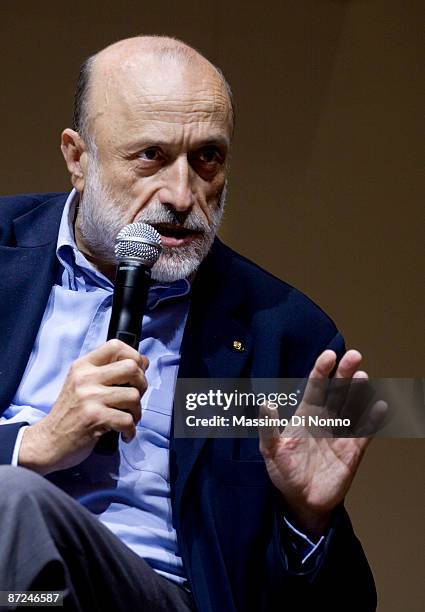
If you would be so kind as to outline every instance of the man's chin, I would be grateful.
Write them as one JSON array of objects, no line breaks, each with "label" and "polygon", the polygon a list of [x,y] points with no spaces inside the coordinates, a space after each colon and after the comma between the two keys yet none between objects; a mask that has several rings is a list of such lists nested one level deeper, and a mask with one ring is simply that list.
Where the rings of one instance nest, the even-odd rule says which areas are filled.
[{"label": "man's chin", "polygon": [[177,253],[175,253],[176,249],[164,249],[165,252],[162,253],[157,263],[156,262],[152,268],[151,277],[154,281],[168,283],[177,281],[188,277],[196,271],[201,262],[200,258],[192,255],[191,257],[183,257]]}]

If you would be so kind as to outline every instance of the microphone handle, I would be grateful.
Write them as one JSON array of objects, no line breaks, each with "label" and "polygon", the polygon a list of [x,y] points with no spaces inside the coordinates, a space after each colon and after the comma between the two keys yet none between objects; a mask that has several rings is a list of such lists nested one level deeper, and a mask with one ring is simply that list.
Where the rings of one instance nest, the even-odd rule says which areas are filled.
[{"label": "microphone handle", "polygon": [[[151,273],[151,269],[136,260],[124,260],[119,263],[117,270],[113,298],[111,318],[108,330],[107,340],[116,338],[137,350],[140,340],[143,314],[146,308]],[[119,433],[115,431],[109,431],[101,436],[94,449],[97,454],[110,455],[118,450]]]}]

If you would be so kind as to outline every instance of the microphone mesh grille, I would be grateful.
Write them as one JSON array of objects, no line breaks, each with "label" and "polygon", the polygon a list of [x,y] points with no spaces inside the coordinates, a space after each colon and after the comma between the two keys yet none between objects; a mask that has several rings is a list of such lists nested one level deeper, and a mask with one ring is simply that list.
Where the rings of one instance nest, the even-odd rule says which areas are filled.
[{"label": "microphone mesh grille", "polygon": [[152,267],[158,259],[161,253],[161,240],[160,235],[150,224],[136,222],[126,226],[117,234],[115,245],[115,253],[117,260],[129,258],[138,258],[146,267]]}]

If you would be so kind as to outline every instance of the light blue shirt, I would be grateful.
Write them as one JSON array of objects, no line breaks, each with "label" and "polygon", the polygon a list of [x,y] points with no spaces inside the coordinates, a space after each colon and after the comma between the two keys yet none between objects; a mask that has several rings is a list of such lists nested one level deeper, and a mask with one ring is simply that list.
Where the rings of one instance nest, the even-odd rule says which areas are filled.
[{"label": "light blue shirt", "polygon": [[[148,306],[142,322],[142,333],[139,351],[148,357],[150,365],[146,373],[148,388],[142,399],[142,417],[135,437],[128,445],[120,439],[118,453],[109,458],[95,453],[75,468],[55,473],[47,477],[92,511],[102,523],[138,555],[144,558],[155,571],[181,584],[185,579],[171,512],[169,469],[169,450],[171,419],[174,392],[180,358],[180,348],[189,306],[190,283],[185,279],[169,284],[154,284],[149,292]],[[72,223],[78,196],[74,189],[67,198],[60,225],[56,252],[60,267],[58,276],[52,288],[36,340],[21,383],[10,406],[3,414],[0,421],[10,423],[24,421],[34,424],[47,414],[58,397],[70,366],[76,359],[98,347],[106,340],[111,312],[113,284],[90,264],[78,250],[74,241]],[[314,543],[284,519],[302,564],[320,549],[323,538]],[[16,442],[12,463],[17,466],[20,443],[25,428],[21,428]]]}]

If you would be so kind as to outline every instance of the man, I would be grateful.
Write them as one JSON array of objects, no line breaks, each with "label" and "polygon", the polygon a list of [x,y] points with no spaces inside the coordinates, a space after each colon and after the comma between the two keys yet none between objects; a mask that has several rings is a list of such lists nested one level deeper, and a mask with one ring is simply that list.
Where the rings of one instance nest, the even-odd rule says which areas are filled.
[{"label": "man", "polygon": [[[262,434],[261,441],[240,439],[175,439],[172,430],[175,377],[314,377],[366,378],[358,351],[345,352],[342,338],[329,318],[298,291],[267,274],[214,239],[224,208],[227,164],[234,119],[230,89],[219,71],[185,43],[162,37],[137,37],[112,44],[84,64],[77,89],[74,127],[62,133],[62,150],[74,188],[70,195],[52,194],[5,198],[1,207],[2,314],[3,338],[8,337],[1,364],[1,463],[22,467],[2,467],[0,589],[65,590],[65,606],[72,610],[138,609],[219,611],[328,610],[375,610],[376,598],[372,575],[342,505],[368,440],[299,439]],[[139,352],[116,340],[105,343],[115,274],[114,239],[120,228],[137,220],[151,223],[161,235],[163,252],[152,271],[154,281],[143,323]],[[107,457],[94,450],[100,436],[111,429],[121,433],[119,451]]]}]

